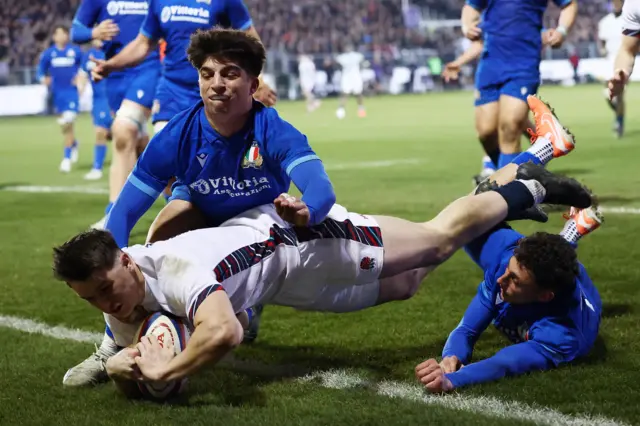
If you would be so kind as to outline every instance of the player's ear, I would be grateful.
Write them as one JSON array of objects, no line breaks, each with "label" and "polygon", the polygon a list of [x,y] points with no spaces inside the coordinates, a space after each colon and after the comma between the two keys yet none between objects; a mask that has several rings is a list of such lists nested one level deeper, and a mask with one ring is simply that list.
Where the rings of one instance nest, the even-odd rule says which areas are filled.
[{"label": "player's ear", "polygon": [[549,290],[544,290],[546,291],[543,291],[539,298],[539,301],[544,303],[549,302],[555,298],[555,296],[554,292]]},{"label": "player's ear", "polygon": [[120,256],[120,260],[123,267],[128,270],[132,270],[135,264],[132,259],[127,253],[123,252],[121,252]]},{"label": "player's ear", "polygon": [[259,86],[260,82],[258,78],[257,77],[253,77],[250,91],[251,95],[255,94]]}]

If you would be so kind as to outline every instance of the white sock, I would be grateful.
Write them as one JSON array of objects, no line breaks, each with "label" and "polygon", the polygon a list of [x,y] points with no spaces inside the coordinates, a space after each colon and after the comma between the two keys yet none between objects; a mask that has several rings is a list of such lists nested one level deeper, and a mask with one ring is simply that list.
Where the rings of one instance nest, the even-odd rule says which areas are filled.
[{"label": "white sock", "polygon": [[565,240],[571,243],[577,243],[581,236],[578,231],[576,223],[574,219],[570,218],[565,224],[563,230],[559,233]]},{"label": "white sock", "polygon": [[119,351],[119,349],[114,340],[105,333],[99,349],[103,354],[110,356],[112,356]]},{"label": "white sock", "polygon": [[553,158],[553,146],[551,142],[547,138],[543,137],[538,137],[535,143],[528,148],[527,151],[541,161],[542,164],[545,165]]},{"label": "white sock", "polygon": [[523,180],[517,179],[517,181],[525,185],[530,192],[534,199],[534,204],[539,204],[543,201],[546,196],[546,190],[538,181],[534,180]]}]

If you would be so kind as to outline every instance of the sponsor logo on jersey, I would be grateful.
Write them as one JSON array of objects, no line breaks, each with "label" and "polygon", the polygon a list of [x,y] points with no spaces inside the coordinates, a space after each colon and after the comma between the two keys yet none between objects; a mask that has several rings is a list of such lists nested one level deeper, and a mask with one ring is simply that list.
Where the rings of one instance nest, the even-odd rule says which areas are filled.
[{"label": "sponsor logo on jersey", "polygon": [[76,60],[72,57],[53,57],[51,60],[51,65],[54,67],[69,67],[74,65]]},{"label": "sponsor logo on jersey", "polygon": [[134,1],[114,1],[112,0],[107,3],[106,9],[109,15],[113,16],[118,15],[146,15],[148,10],[148,5],[146,1],[142,1],[138,2]]},{"label": "sponsor logo on jersey", "polygon": [[241,164],[243,168],[251,168],[260,169],[263,163],[263,159],[260,152],[260,148],[255,140],[245,155]]},{"label": "sponsor logo on jersey", "polygon": [[206,25],[210,24],[210,11],[202,7],[192,7],[180,5],[164,6],[160,16],[161,23],[174,22],[191,22]]},{"label": "sponsor logo on jersey", "polygon": [[213,179],[199,179],[189,185],[192,190],[203,195],[228,195],[229,197],[250,196],[260,192],[271,187],[269,180],[265,177],[245,179],[238,181],[231,177],[222,177]]}]

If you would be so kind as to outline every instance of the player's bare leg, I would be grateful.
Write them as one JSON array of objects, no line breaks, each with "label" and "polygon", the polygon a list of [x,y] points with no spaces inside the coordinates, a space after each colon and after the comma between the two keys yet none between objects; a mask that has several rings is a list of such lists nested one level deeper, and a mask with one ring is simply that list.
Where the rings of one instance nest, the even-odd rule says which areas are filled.
[{"label": "player's bare leg", "polygon": [[62,162],[60,163],[59,170],[64,173],[70,172],[71,170],[73,150],[75,138],[73,122],[75,118],[75,113],[64,112],[58,120],[63,137],[64,155]]},{"label": "player's bare leg", "polygon": [[500,152],[498,136],[499,112],[499,106],[498,102],[491,102],[475,107],[475,121],[476,133],[485,153],[483,160],[482,170],[479,175],[474,176],[474,181],[476,185],[489,176],[497,169]]},{"label": "player's bare leg", "polygon": [[341,119],[345,118],[346,114],[345,106],[346,102],[347,95],[343,92],[340,97],[339,104],[339,106],[336,112],[337,119]]},{"label": "player's bare leg", "polygon": [[[407,280],[422,280],[428,269],[408,274],[406,272],[437,266],[452,256],[455,251],[510,217],[541,202],[588,207],[591,203],[591,196],[583,186],[573,179],[554,175],[542,166],[527,163],[518,167],[516,179],[495,190],[477,195],[463,197],[451,203],[432,220],[422,223],[415,223],[394,217],[380,216],[374,217],[380,226],[385,247],[385,254],[381,276],[381,286],[407,286]],[[396,290],[383,289],[379,303],[388,301],[381,298],[386,294],[397,294]]]},{"label": "player's bare leg", "polygon": [[499,145],[502,159],[499,165],[500,167],[508,163],[514,157],[521,152],[521,140],[522,132],[525,127],[529,112],[529,108],[526,102],[516,98],[506,95],[501,95],[499,102]]}]

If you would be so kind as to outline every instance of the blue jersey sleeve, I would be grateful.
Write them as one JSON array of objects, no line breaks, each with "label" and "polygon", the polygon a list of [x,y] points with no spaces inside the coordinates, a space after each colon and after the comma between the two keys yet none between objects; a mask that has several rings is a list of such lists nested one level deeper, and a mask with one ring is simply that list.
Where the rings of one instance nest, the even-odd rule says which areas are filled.
[{"label": "blue jersey sleeve", "polygon": [[[77,23],[87,28],[92,28],[97,21],[100,13],[101,4],[100,0],[82,0],[80,5],[74,17],[73,23],[76,24]],[[73,41],[79,43],[83,41],[77,40]]]},{"label": "blue jersey sleeve", "polygon": [[554,4],[556,4],[558,7],[563,8],[567,6],[572,3],[573,0],[553,0]]},{"label": "blue jersey sleeve", "polygon": [[470,6],[479,11],[480,11],[484,10],[487,6],[488,0],[466,0],[466,5]]},{"label": "blue jersey sleeve", "polygon": [[454,388],[496,380],[508,376],[518,375],[537,370],[545,370],[551,368],[553,364],[552,360],[547,351],[543,348],[541,344],[533,341],[528,341],[523,343],[509,346],[501,350],[492,357],[478,362],[467,365],[456,372],[447,374],[446,377],[451,380]]},{"label": "blue jersey sleeve", "polygon": [[225,5],[225,12],[229,19],[231,27],[235,29],[245,30],[250,28],[253,24],[251,17],[249,13],[248,9],[242,0],[226,0]]},{"label": "blue jersey sleeve", "polygon": [[180,174],[180,169],[178,165],[181,126],[174,126],[170,123],[152,138],[134,168],[107,218],[106,228],[111,231],[120,247],[128,245],[129,234],[138,220],[151,206],[161,193],[171,178]]},{"label": "blue jersey sleeve", "polygon": [[74,20],[72,24],[70,37],[72,42],[77,43],[84,43],[88,42],[93,39],[92,33],[92,29],[76,20]]},{"label": "blue jersey sleeve", "polygon": [[443,350],[442,357],[455,356],[464,364],[468,364],[471,359],[473,348],[478,338],[484,330],[488,327],[495,315],[495,309],[487,289],[484,281],[478,288],[478,292],[469,305],[462,319],[457,327],[450,333]]},{"label": "blue jersey sleeve", "polygon": [[321,161],[317,160],[309,161],[302,163],[292,169],[290,175],[294,183],[302,194],[302,201],[304,201],[310,212],[310,224],[314,225],[323,221],[335,203],[336,199],[335,193],[333,187]]},{"label": "blue jersey sleeve", "polygon": [[502,260],[504,252],[515,246],[520,239],[524,236],[516,231],[515,231],[504,222],[497,227],[477,238],[465,246],[465,250],[472,260],[485,271],[493,272],[500,264]]},{"label": "blue jersey sleeve", "polygon": [[155,0],[149,0],[149,8],[140,30],[140,33],[151,40],[157,40],[162,38],[162,29],[159,21],[157,12],[156,7]]},{"label": "blue jersey sleeve", "polygon": [[42,82],[43,78],[49,74],[50,62],[50,50],[48,49],[41,54],[37,70],[37,77],[38,81]]},{"label": "blue jersey sleeve", "polygon": [[581,347],[582,340],[579,333],[572,324],[570,319],[563,320],[556,318],[545,318],[533,324],[529,331],[529,339],[538,344],[544,354],[555,366],[572,361],[579,356]]}]

